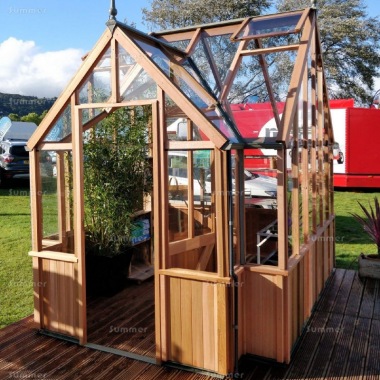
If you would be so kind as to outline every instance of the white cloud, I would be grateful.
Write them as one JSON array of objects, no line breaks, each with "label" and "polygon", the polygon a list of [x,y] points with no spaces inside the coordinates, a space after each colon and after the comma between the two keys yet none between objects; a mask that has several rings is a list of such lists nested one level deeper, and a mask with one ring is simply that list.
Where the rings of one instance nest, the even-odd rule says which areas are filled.
[{"label": "white cloud", "polygon": [[34,41],[24,41],[11,37],[0,43],[0,92],[6,93],[37,96],[40,97],[54,97],[59,95],[66,86],[81,64],[81,58],[85,52],[78,49],[68,49],[59,51],[45,52],[40,52]]}]

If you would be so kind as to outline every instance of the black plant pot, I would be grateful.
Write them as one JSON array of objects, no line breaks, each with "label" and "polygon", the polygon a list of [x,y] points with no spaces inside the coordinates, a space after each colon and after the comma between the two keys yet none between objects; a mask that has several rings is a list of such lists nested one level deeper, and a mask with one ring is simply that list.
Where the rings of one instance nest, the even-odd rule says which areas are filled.
[{"label": "black plant pot", "polygon": [[109,256],[95,255],[90,253],[86,255],[86,290],[88,296],[104,296],[108,297],[114,295],[123,289],[127,282],[128,274],[132,256],[132,250],[126,249],[123,253],[110,257]]}]

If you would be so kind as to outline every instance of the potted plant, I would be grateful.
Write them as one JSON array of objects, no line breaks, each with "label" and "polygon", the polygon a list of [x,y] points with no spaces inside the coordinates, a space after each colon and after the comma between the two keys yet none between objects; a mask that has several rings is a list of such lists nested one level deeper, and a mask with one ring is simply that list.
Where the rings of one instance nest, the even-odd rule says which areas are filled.
[{"label": "potted plant", "polygon": [[143,198],[151,191],[152,185],[150,162],[148,158],[148,125],[151,111],[142,107],[132,109],[125,108],[117,110],[100,123],[86,136],[84,146],[84,186],[85,208],[86,256],[87,290],[89,294],[104,295],[114,294],[124,286],[131,259],[132,251],[130,246],[131,236],[134,228],[133,213],[143,209]]},{"label": "potted plant", "polygon": [[368,254],[366,255],[362,253],[359,257],[359,277],[368,277],[378,279],[380,279],[380,207],[379,202],[377,196],[374,199],[374,209],[370,204],[368,209],[358,202],[360,207],[364,213],[365,217],[358,215],[360,214],[352,213],[352,214],[357,221],[363,226],[364,230],[375,243],[377,247],[377,254]]}]

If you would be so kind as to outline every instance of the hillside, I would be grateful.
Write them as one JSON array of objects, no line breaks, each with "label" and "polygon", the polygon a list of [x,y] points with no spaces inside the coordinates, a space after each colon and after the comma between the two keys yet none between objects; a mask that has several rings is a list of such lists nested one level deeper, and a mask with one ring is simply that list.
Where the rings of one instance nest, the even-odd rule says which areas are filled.
[{"label": "hillside", "polygon": [[18,114],[20,117],[28,114],[32,112],[39,114],[46,110],[49,110],[56,98],[40,98],[33,96],[26,96],[15,94],[6,94],[0,92],[0,116],[7,116],[11,113]]}]

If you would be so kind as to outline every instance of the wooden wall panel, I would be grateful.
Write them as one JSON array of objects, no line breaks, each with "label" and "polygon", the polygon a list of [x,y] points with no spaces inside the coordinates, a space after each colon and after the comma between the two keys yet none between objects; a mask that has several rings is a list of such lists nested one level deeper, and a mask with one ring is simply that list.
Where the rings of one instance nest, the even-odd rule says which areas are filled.
[{"label": "wooden wall panel", "polygon": [[316,301],[318,294],[321,292],[323,285],[323,242],[322,240],[319,236],[315,244],[316,249],[315,253],[316,265],[316,290],[315,299]]},{"label": "wooden wall panel", "polygon": [[[318,234],[313,236],[306,248],[302,248],[302,254],[291,261],[293,266],[282,274],[267,274],[271,270],[271,266],[245,266],[244,279],[240,300],[239,311],[243,310],[244,318],[244,333],[238,336],[243,336],[244,346],[244,352],[280,361],[287,361],[291,351],[301,333],[304,326],[311,314],[311,310],[323,288],[326,281],[331,273],[334,253],[334,248],[332,235],[333,221],[329,220],[318,230]],[[263,273],[258,272],[262,267]]]},{"label": "wooden wall panel", "polygon": [[243,291],[245,304],[244,313],[244,326],[246,353],[247,353],[277,360],[277,341],[276,333],[278,325],[282,320],[281,316],[282,311],[277,309],[276,297],[277,293],[276,275],[268,275],[252,272],[247,270],[245,274],[244,293]]},{"label": "wooden wall panel", "polygon": [[230,310],[228,293],[229,287],[224,284],[177,278],[171,277],[169,281],[170,290],[169,325],[168,341],[170,346],[169,361],[174,361],[186,365],[205,369],[219,373],[224,374],[231,370],[230,349],[230,336],[227,330],[231,330],[228,315]]},{"label": "wooden wall panel", "polygon": [[217,368],[217,352],[215,348],[217,347],[217,332],[215,328],[216,303],[217,301],[215,295],[215,286],[218,286],[210,283],[202,283],[202,312],[203,328],[204,334],[202,331],[203,348],[204,354],[205,352],[204,359],[203,368]]},{"label": "wooden wall panel", "polygon": [[42,259],[42,265],[43,271],[42,276],[44,285],[43,290],[43,307],[42,311],[43,319],[43,327],[48,330],[75,337],[79,337],[77,331],[79,320],[79,310],[77,302],[78,297],[77,292],[77,287],[75,286],[77,275],[77,264],[47,259]]},{"label": "wooden wall panel", "polygon": [[181,308],[181,279],[175,278],[171,278],[169,291],[170,297],[170,313],[169,317],[170,325],[170,349],[169,360],[171,360],[182,363],[182,336],[181,325],[182,321]]},{"label": "wooden wall panel", "polygon": [[299,283],[299,265],[298,267],[289,274],[289,285],[290,285],[288,290],[290,294],[291,304],[289,308],[290,310],[290,321],[291,331],[290,335],[291,339],[291,342],[294,342],[299,334],[299,325],[300,321],[299,320],[300,299],[299,288],[300,290]]},{"label": "wooden wall panel", "polygon": [[239,357],[245,353],[245,335],[246,337],[244,321],[245,317],[244,314],[246,301],[244,295],[246,279],[246,273],[243,269],[238,275],[238,311],[239,315],[238,324],[238,341],[239,345],[238,347]]},{"label": "wooden wall panel", "polygon": [[307,284],[309,280],[305,272],[306,268],[305,262],[306,254],[298,263],[295,269],[289,272],[289,283],[292,285],[289,289],[291,302],[290,309],[290,322],[289,324],[291,329],[290,338],[290,348],[292,348],[300,335],[305,322],[310,315],[310,311],[308,311]]},{"label": "wooden wall panel", "polygon": [[[181,345],[178,347],[181,352],[181,363],[187,365],[194,365],[193,357],[193,353],[194,343],[193,338],[199,334],[201,329],[192,329],[193,324],[192,322],[196,313],[199,311],[195,310],[192,310],[192,281],[188,280],[184,280],[180,279],[180,293],[181,297],[180,302],[181,326]],[[171,287],[171,293],[174,291]]]},{"label": "wooden wall panel", "polygon": [[203,292],[203,282],[191,281],[191,308],[192,312],[191,325],[190,331],[192,335],[191,337],[192,341],[192,362],[194,366],[202,368],[204,367],[204,357],[209,351],[205,350],[203,343],[203,336],[205,335],[198,332],[203,331],[204,322],[203,324],[203,316],[201,312],[196,312],[203,310],[202,294]]}]

